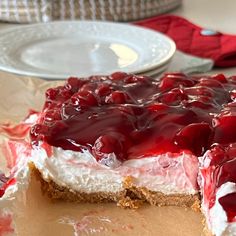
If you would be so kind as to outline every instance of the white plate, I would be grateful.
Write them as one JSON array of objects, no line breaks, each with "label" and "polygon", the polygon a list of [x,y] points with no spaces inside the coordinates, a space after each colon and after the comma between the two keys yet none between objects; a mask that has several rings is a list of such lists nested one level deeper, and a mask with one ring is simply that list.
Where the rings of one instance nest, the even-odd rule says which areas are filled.
[{"label": "white plate", "polygon": [[163,66],[147,71],[139,73],[141,74],[139,75],[151,76],[149,77],[154,77],[158,76],[168,69],[168,68],[170,64],[171,63],[166,63],[168,64],[164,64]]},{"label": "white plate", "polygon": [[135,26],[124,24],[107,22],[85,21],[58,22],[20,26],[3,31],[0,31],[0,69],[8,72],[51,79],[64,79],[72,75],[82,77],[97,74],[109,74],[116,71],[123,71],[133,73],[138,73],[162,66],[170,60],[174,54],[176,48],[174,42],[163,34],[150,30]]}]

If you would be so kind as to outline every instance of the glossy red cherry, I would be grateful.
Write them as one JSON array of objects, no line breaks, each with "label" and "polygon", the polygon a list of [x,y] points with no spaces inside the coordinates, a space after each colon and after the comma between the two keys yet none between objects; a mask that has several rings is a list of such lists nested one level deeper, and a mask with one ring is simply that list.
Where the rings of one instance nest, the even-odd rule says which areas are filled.
[{"label": "glossy red cherry", "polygon": [[143,76],[129,75],[124,78],[124,83],[128,84],[132,83],[145,82],[149,80],[149,78],[145,76]]},{"label": "glossy red cherry", "polygon": [[177,76],[174,72],[174,74],[167,74],[162,78],[159,86],[162,92],[163,91],[170,90],[170,89],[179,87],[183,86],[184,87],[190,87],[195,85],[196,84],[195,80],[193,80],[189,79],[186,75],[182,74],[177,74]]},{"label": "glossy red cherry", "polygon": [[65,87],[66,89],[71,91],[73,93],[77,92],[80,87],[85,83],[87,82],[85,80],[79,79],[75,77],[72,77],[68,78],[68,79],[65,85]]},{"label": "glossy red cherry", "polygon": [[227,157],[225,147],[219,144],[216,143],[214,144],[210,147],[211,152],[210,157],[210,161],[209,165],[215,166],[221,164],[226,161]]},{"label": "glossy red cherry", "polygon": [[213,75],[209,78],[219,81],[221,83],[227,83],[227,79],[226,79],[225,75],[221,74],[215,74],[217,75]]},{"label": "glossy red cherry", "polygon": [[123,160],[124,157],[123,148],[124,150],[121,140],[119,140],[119,137],[114,136],[116,135],[111,135],[107,134],[107,135],[100,136],[95,142],[92,148],[92,152],[95,157],[96,157],[97,161],[100,161],[105,158],[109,158],[109,155],[113,157],[111,158],[116,158],[120,160]]},{"label": "glossy red cherry", "polygon": [[226,116],[220,116],[213,119],[214,129],[214,142],[223,144],[227,144],[231,143],[236,142],[236,114],[230,114]]},{"label": "glossy red cherry", "polygon": [[87,90],[83,90],[81,91],[80,91],[74,94],[71,98],[71,102],[74,106],[87,107],[96,106],[98,104],[97,100],[93,94],[93,93]]},{"label": "glossy red cherry", "polygon": [[56,120],[61,120],[62,116],[61,115],[61,110],[57,109],[48,109],[45,113],[44,117],[44,121],[47,122],[52,122]]},{"label": "glossy red cherry", "polygon": [[213,87],[218,88],[224,88],[223,84],[218,80],[217,79],[207,78],[203,78],[199,80],[199,86]]},{"label": "glossy red cherry", "polygon": [[101,83],[103,84],[98,84],[97,88],[96,88],[95,92],[98,96],[102,97],[106,96],[110,94],[112,90],[111,85],[110,85],[106,83]]},{"label": "glossy red cherry", "polygon": [[[65,85],[48,90],[44,109],[38,123],[31,130],[31,137],[33,142],[41,140],[53,146],[79,151],[84,148],[94,153],[98,159],[104,160],[110,152],[115,152],[118,159],[140,158],[149,155],[157,155],[168,151],[176,153],[184,150],[191,151],[196,155],[202,154],[208,147],[217,142],[221,145],[227,145],[236,142],[235,128],[236,107],[233,102],[236,85],[233,78],[227,79],[222,75],[197,77],[190,76],[180,73],[170,73],[165,75],[158,81],[146,77],[119,72],[108,76],[93,76],[81,79],[70,78]],[[101,149],[97,148],[99,143],[103,145]]]},{"label": "glossy red cherry", "polygon": [[57,94],[58,96],[59,90],[58,89],[50,88],[46,91],[46,98],[52,100],[56,99]]},{"label": "glossy red cherry", "polygon": [[186,100],[188,100],[188,96],[184,93],[184,91],[178,88],[175,88],[163,94],[159,97],[159,101],[165,104],[170,105],[178,105],[181,101]]},{"label": "glossy red cherry", "polygon": [[33,140],[43,140],[44,135],[48,132],[48,127],[42,124],[37,124],[33,126],[30,131],[30,135]]},{"label": "glossy red cherry", "polygon": [[112,74],[111,74],[110,78],[115,81],[123,81],[124,79],[128,74],[124,72],[116,72]]},{"label": "glossy red cherry", "polygon": [[177,133],[175,137],[175,142],[179,145],[184,149],[188,149],[192,151],[194,153],[198,155],[202,155],[206,150],[209,146],[210,141],[212,132],[212,128],[206,123],[194,123],[186,126]]},{"label": "glossy red cherry", "polygon": [[129,103],[130,99],[131,100],[128,94],[122,91],[113,91],[110,95],[105,98],[105,102],[107,103],[120,104]]},{"label": "glossy red cherry", "polygon": [[236,213],[236,193],[232,193],[228,194],[224,196],[219,199],[219,202],[225,211],[227,215],[229,222],[233,222],[235,221]]},{"label": "glossy red cherry", "polygon": [[78,93],[82,93],[80,94],[87,93],[92,93],[96,90],[97,86],[97,84],[95,83],[86,83],[82,85],[79,89]]}]

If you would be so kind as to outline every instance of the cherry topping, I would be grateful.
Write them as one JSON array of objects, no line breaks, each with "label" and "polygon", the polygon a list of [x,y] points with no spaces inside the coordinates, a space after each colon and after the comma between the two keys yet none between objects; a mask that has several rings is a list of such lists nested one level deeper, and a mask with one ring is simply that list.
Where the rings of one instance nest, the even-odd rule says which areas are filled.
[{"label": "cherry topping", "polygon": [[126,73],[122,72],[116,72],[114,73],[109,77],[113,80],[118,81],[120,80],[123,81],[124,79],[127,75]]},{"label": "cherry topping", "polygon": [[43,140],[45,135],[48,133],[48,129],[46,125],[42,124],[36,124],[31,128],[30,132],[31,138],[33,141]]},{"label": "cherry topping", "polygon": [[186,100],[188,100],[188,97],[186,93],[184,93],[184,91],[178,88],[175,88],[171,90],[166,93],[162,94],[159,98],[159,101],[165,104],[170,105],[178,105],[181,101]]},{"label": "cherry topping", "polygon": [[225,76],[226,75],[220,74],[215,74],[217,75],[213,75],[209,78],[219,81],[221,83],[227,83],[228,82]]},{"label": "cherry topping", "polygon": [[214,142],[223,144],[227,144],[232,143],[236,141],[236,114],[230,114],[226,116],[220,116],[213,119],[214,129]]},{"label": "cherry topping", "polygon": [[97,101],[94,95],[93,94],[93,93],[86,89],[87,90],[82,90],[74,94],[71,98],[71,102],[74,106],[78,106],[82,108],[83,107],[89,107],[97,105]]},{"label": "cherry topping", "polygon": [[145,76],[132,75],[122,72],[118,72],[108,76],[95,76],[79,79],[73,77],[69,78],[65,85],[50,89],[46,93],[46,100],[40,120],[31,130],[31,137],[33,142],[42,141],[56,147],[78,151],[86,149],[93,153],[99,162],[113,155],[119,161],[170,152],[177,153],[184,151],[191,152],[196,155],[201,155],[214,143],[225,145],[236,141],[236,132],[234,128],[236,120],[236,107],[233,102],[236,84],[233,77],[228,79],[222,75],[191,77],[181,73],[166,73],[158,82]]},{"label": "cherry topping", "polygon": [[190,87],[195,85],[196,83],[196,81],[189,78],[185,75],[180,73],[177,74],[176,73],[172,74],[167,74],[161,79],[160,86],[161,91],[165,91],[173,88],[180,87]]},{"label": "cherry topping", "polygon": [[109,84],[104,83],[102,84],[98,84],[97,88],[96,88],[95,92],[98,96],[102,97],[110,94],[112,90]]},{"label": "cherry topping", "polygon": [[59,91],[56,89],[51,88],[47,90],[46,93],[46,98],[50,100],[52,100],[56,99],[56,95],[57,96]]},{"label": "cherry topping", "polygon": [[223,84],[218,80],[214,79],[214,80],[211,78],[202,78],[201,80],[200,78],[199,85],[201,86],[214,87],[219,88],[223,88]]},{"label": "cherry topping", "polygon": [[115,91],[113,92],[108,96],[105,98],[105,102],[108,103],[121,104],[128,103],[130,100],[130,98],[128,94],[122,91]]},{"label": "cherry topping", "polygon": [[188,149],[190,150],[198,156],[205,152],[209,144],[212,132],[212,128],[206,123],[193,123],[186,126],[177,133],[175,139],[176,143],[184,149]]},{"label": "cherry topping", "polygon": [[224,196],[219,199],[219,203],[221,204],[225,211],[227,215],[229,222],[232,222],[236,220],[236,193],[234,192],[235,193],[231,193]]},{"label": "cherry topping", "polygon": [[[95,157],[96,157],[97,161],[102,161],[100,160],[106,159],[110,161],[110,162],[115,160],[116,158],[120,160],[121,161],[125,159],[125,155],[127,155],[123,152],[125,151],[123,144],[124,144],[124,137],[119,137],[122,135],[116,134],[109,134],[101,136],[95,141],[95,142],[92,148],[92,152]],[[107,165],[109,165],[108,162]]]},{"label": "cherry topping", "polygon": [[211,88],[203,86],[194,86],[196,87],[187,88],[185,89],[185,93],[192,96],[208,96],[206,97],[212,98],[214,96],[214,92]]}]

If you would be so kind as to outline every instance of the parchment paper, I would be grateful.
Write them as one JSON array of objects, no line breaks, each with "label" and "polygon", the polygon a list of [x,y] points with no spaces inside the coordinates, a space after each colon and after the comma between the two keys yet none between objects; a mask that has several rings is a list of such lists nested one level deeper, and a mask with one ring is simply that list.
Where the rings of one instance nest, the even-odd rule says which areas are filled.
[{"label": "parchment paper", "polygon": [[[39,183],[36,180],[32,179],[27,190],[18,193],[16,198],[11,199],[12,202],[13,220],[12,226],[16,234],[20,236],[35,236],[72,235],[76,236],[91,235],[107,235],[111,236],[115,235],[170,236],[198,236],[202,235],[202,215],[198,212],[178,207],[159,207],[144,205],[139,209],[135,210],[126,210],[118,208],[115,204],[80,204],[60,202],[52,203],[44,196],[42,196]],[[45,81],[35,78],[22,77],[0,72],[0,122],[18,122],[26,116],[29,109],[33,109],[40,110],[44,100],[44,91],[48,88],[63,83],[62,81]],[[0,156],[0,169],[4,162],[4,157]]]}]

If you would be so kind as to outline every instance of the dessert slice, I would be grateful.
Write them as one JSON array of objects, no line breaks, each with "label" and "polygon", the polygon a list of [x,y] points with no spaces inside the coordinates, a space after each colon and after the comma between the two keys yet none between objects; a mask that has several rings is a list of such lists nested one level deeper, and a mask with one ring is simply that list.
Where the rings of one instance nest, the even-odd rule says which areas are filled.
[{"label": "dessert slice", "polygon": [[[50,197],[68,200],[92,202],[107,201],[115,201],[125,206],[137,199],[157,205],[180,205],[191,206],[198,198],[198,187],[197,183],[198,167],[198,159],[211,145],[214,141],[215,128],[212,122],[216,115],[220,112],[223,105],[232,101],[233,78],[229,81],[223,75],[204,77],[189,77],[180,73],[167,74],[159,82],[144,76],[137,76],[124,73],[115,73],[110,76],[94,76],[82,79],[70,78],[64,86],[50,89],[46,92],[46,102],[36,124],[31,128],[31,136],[33,147],[33,161],[41,179],[43,191],[47,192]],[[220,144],[222,137],[219,131],[218,138]]]},{"label": "dessert slice", "polygon": [[[144,76],[137,76],[124,73],[116,73],[109,76],[96,76],[80,79],[70,77],[64,86],[49,89],[46,93],[46,102],[36,124],[31,128],[31,136],[33,147],[33,162],[41,177],[43,191],[47,192],[50,197],[68,200],[92,202],[109,201],[115,201],[124,206],[131,204],[137,199],[157,205],[181,205],[190,206],[198,200],[198,187],[197,183],[198,165],[197,156],[202,154],[208,147],[210,137],[212,132],[210,112],[216,109],[215,96],[220,92],[205,86],[200,89],[203,82],[196,78],[189,78],[183,74],[168,74],[160,82]],[[225,101],[226,97],[223,93],[219,98],[220,102]],[[214,83],[219,83],[216,79]]]},{"label": "dessert slice", "polygon": [[[87,78],[69,78],[64,86],[49,89],[46,93],[46,100],[42,111],[38,113],[33,112],[25,121],[13,128],[7,125],[0,127],[10,138],[7,148],[13,158],[12,162],[17,168],[12,171],[17,171],[20,160],[23,160],[22,169],[26,168],[26,163],[30,160],[32,168],[41,181],[43,192],[53,199],[82,202],[96,202],[113,201],[124,207],[136,207],[139,202],[145,201],[155,205],[167,205],[190,206],[199,202],[199,188],[202,196],[202,208],[210,234],[219,236],[228,235],[236,235],[236,173],[236,77],[232,76],[227,79],[224,75],[192,77],[179,73],[170,73],[165,75],[159,81],[143,76],[137,76],[124,73],[115,73],[109,76],[94,76]],[[0,172],[0,198],[5,196],[10,186],[16,182],[14,178],[6,178]],[[24,136],[30,132],[30,142]]]}]

